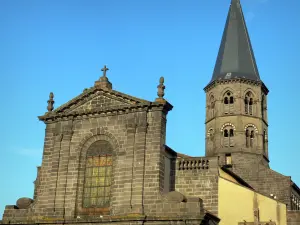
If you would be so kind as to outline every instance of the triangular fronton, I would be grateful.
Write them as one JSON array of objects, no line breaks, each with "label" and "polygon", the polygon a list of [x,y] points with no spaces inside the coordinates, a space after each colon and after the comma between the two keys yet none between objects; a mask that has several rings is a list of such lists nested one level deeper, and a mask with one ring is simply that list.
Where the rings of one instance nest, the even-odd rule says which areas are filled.
[{"label": "triangular fronton", "polygon": [[150,105],[152,102],[145,100],[141,99],[121,93],[114,90],[103,89],[99,88],[92,87],[92,88],[86,90],[78,96],[54,110],[45,114],[45,115],[39,117],[40,120],[43,120],[50,116],[51,117],[56,116],[54,115],[66,116],[79,114],[91,112],[101,112],[110,110],[115,109],[128,108],[135,107],[139,105]]}]

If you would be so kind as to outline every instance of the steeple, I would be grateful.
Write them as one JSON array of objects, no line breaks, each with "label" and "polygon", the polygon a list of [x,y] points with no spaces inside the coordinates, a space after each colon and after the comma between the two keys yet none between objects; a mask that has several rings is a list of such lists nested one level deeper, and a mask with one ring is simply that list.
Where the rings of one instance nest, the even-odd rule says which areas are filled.
[{"label": "steeple", "polygon": [[256,81],[260,81],[260,78],[255,60],[251,44],[242,10],[239,0],[232,0],[228,14],[222,39],[213,74],[212,78],[210,82],[217,80],[223,79],[238,78],[243,78]]}]

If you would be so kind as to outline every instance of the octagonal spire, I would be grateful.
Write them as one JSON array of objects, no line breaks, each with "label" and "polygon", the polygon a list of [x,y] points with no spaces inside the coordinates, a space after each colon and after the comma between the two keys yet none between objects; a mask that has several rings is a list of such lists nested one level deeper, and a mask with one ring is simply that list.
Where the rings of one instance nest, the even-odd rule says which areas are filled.
[{"label": "octagonal spire", "polygon": [[251,80],[260,81],[260,78],[256,63],[251,44],[245,21],[240,2],[240,0],[231,0],[231,4],[229,10],[222,39],[213,74],[211,82],[222,79],[239,78],[243,78]]}]

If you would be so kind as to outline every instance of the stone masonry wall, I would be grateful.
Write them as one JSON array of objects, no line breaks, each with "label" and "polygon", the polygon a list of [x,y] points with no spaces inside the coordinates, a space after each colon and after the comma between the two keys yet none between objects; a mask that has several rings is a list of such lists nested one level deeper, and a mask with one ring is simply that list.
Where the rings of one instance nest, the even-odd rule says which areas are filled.
[{"label": "stone masonry wall", "polygon": [[[122,215],[130,213],[155,214],[160,209],[155,205],[161,201],[164,182],[164,160],[163,153],[165,148],[166,116],[163,106],[137,109],[129,109],[124,113],[101,114],[97,116],[85,115],[74,117],[57,119],[52,122],[47,122],[46,127],[45,140],[42,164],[39,173],[39,181],[36,187],[36,199],[29,209],[22,210],[8,207],[2,219],[6,222],[12,218],[22,220],[40,216],[70,219],[88,214],[93,215],[103,213],[93,210],[83,210],[82,205],[82,197],[84,181],[85,161],[85,154],[90,145],[97,140],[105,140],[110,142],[114,149],[113,160],[113,176],[110,213],[112,215]],[[89,101],[88,108],[94,102]],[[107,98],[105,104],[109,104]]]},{"label": "stone masonry wall", "polygon": [[198,160],[208,160],[210,164],[206,168],[201,167],[196,169],[195,167],[188,167],[184,169],[179,169],[179,162],[183,160],[178,158],[176,169],[176,179],[175,190],[183,194],[184,195],[194,197],[198,197],[202,199],[204,208],[209,211],[215,215],[218,215],[218,161],[217,157],[205,157],[201,158],[187,158],[182,161],[190,161],[194,162]]},{"label": "stone masonry wall", "polygon": [[[267,112],[262,113],[262,96],[264,92],[261,86],[237,81],[228,82],[223,84],[218,84],[206,92],[206,156],[215,156],[221,153],[227,153],[239,151],[256,153],[259,154],[263,154],[268,158],[268,146],[263,144],[266,138],[264,135],[264,129],[266,132],[266,137],[268,132]],[[233,124],[230,127],[234,129],[234,137],[232,137],[234,147],[225,147],[223,141],[223,133],[221,129],[224,124]],[[248,126],[252,127],[255,126],[255,136],[253,141],[254,145],[252,148],[246,147],[245,128]],[[246,93],[251,92],[253,96],[252,115],[246,114],[245,111],[245,105],[244,101]],[[233,96],[234,102],[229,113],[225,109],[224,98],[227,91],[229,91]],[[211,101],[212,96],[214,96],[213,109]]]},{"label": "stone masonry wall", "polygon": [[269,195],[272,194],[276,196],[278,200],[286,204],[288,209],[290,208],[290,202],[291,182],[290,177],[281,174],[276,172],[269,168],[265,160],[261,155],[240,153],[233,153],[232,156],[232,171],[243,179],[258,192],[267,196],[271,196]]},{"label": "stone masonry wall", "polygon": [[287,213],[287,225],[299,225],[300,223],[300,211],[292,211],[288,210]]}]

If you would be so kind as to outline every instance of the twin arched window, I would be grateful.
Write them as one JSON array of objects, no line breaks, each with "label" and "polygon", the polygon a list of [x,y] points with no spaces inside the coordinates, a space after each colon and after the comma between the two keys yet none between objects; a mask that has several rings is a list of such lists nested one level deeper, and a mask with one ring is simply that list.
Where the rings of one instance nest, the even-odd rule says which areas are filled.
[{"label": "twin arched window", "polygon": [[234,106],[234,99],[233,94],[229,91],[227,91],[224,96],[223,102],[224,104],[224,112],[225,114],[232,113],[233,113],[234,109],[233,104]]},{"label": "twin arched window", "polygon": [[223,130],[223,145],[226,147],[233,147],[234,145],[234,129],[232,127],[228,126],[229,127],[225,127]]},{"label": "twin arched window", "polygon": [[245,133],[246,137],[246,146],[247,148],[251,147],[251,149],[254,145],[254,138],[255,136],[254,129],[250,128],[247,128]]},{"label": "twin arched window", "polygon": [[262,118],[265,119],[267,118],[265,118],[267,106],[266,105],[266,97],[263,93],[261,101],[261,110]]},{"label": "twin arched window", "polygon": [[210,110],[209,114],[210,118],[213,118],[214,117],[215,109],[215,100],[213,95],[211,95],[210,98]]},{"label": "twin arched window", "polygon": [[113,149],[110,143],[104,140],[100,140],[93,143],[89,148],[87,152],[86,161],[86,165],[84,186],[83,203],[83,207],[88,208],[100,208],[109,207],[110,201],[111,180],[112,176],[112,153]]},{"label": "twin arched window", "polygon": [[247,95],[246,93],[244,101],[245,105],[245,114],[253,115],[253,94],[251,92],[247,92]]},{"label": "twin arched window", "polygon": [[262,142],[263,146],[263,150],[266,155],[267,155],[267,133],[265,129],[263,132]]}]

